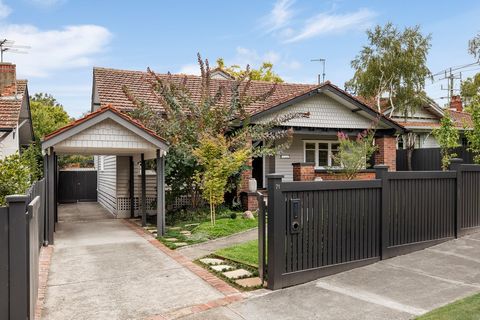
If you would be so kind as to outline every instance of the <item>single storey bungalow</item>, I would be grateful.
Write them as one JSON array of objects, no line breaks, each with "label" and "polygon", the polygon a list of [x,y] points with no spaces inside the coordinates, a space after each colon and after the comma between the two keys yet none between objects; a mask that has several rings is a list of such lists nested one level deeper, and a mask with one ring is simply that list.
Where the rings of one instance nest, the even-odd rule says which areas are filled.
[{"label": "single storey bungalow", "polygon": [[[375,164],[387,164],[392,171],[396,169],[396,153],[397,135],[404,132],[404,127],[395,121],[378,112],[365,103],[329,82],[318,85],[286,83],[279,83],[271,96],[264,101],[258,101],[249,106],[253,122],[261,122],[288,113],[309,113],[309,117],[292,119],[284,123],[281,127],[293,129],[293,140],[290,148],[274,156],[251,159],[251,169],[243,173],[241,189],[248,190],[248,179],[255,178],[260,189],[267,186],[265,176],[270,173],[279,173],[284,175],[286,180],[311,180],[317,177],[328,178],[329,168],[333,163],[333,156],[338,147],[337,133],[341,131],[353,136],[371,127],[374,121],[377,127],[375,141],[378,146],[378,151],[375,155]],[[125,85],[136,98],[141,100],[160,113],[164,112],[162,105],[151,91],[147,72],[122,70],[103,68],[94,68],[91,111],[110,105],[122,112],[128,112],[136,108],[124,91]],[[127,216],[130,210],[130,198],[128,186],[129,161],[127,157],[102,155],[95,157],[95,165],[98,170],[98,201],[118,217]],[[157,74],[161,78],[180,83],[182,80],[195,98],[201,87],[201,77],[193,75],[177,75]],[[211,74],[212,87],[224,86],[228,87],[232,80],[217,70]],[[252,81],[248,93],[253,94],[265,93],[272,87],[271,83],[260,81]],[[155,172],[151,171],[147,177],[147,199],[154,201],[156,193],[154,185]],[[138,180],[140,167],[138,165],[135,176]],[[140,196],[135,189],[135,199]]]}]

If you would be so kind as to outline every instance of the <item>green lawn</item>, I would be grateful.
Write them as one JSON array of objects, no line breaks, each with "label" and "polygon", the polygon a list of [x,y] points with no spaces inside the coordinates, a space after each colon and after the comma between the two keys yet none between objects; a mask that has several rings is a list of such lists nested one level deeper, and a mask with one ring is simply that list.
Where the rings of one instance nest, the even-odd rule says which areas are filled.
[{"label": "green lawn", "polygon": [[256,267],[258,266],[258,240],[253,240],[241,244],[232,246],[227,248],[221,249],[215,252],[215,255],[234,261]]},{"label": "green lawn", "polygon": [[419,320],[480,320],[480,294],[475,294],[475,295],[462,299],[445,306],[432,311],[415,319]]},{"label": "green lawn", "polygon": [[[175,238],[179,240],[176,242],[184,242],[188,244],[195,244],[218,238],[227,236],[250,229],[257,227],[258,223],[256,219],[244,219],[240,217],[235,218],[237,219],[225,218],[216,219],[216,224],[212,225],[210,221],[205,221],[196,223],[186,222],[177,223],[173,228],[168,226],[164,237],[159,238],[159,240],[172,249],[176,247],[173,242],[167,241],[168,238]],[[187,235],[181,234],[181,231],[190,231],[192,235]]]}]

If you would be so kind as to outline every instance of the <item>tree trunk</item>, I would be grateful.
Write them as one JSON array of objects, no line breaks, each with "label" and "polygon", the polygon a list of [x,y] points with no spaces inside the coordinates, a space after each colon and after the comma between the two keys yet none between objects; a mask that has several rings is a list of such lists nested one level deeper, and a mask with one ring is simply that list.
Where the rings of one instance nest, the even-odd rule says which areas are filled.
[{"label": "tree trunk", "polygon": [[414,149],[409,147],[408,149],[407,147],[407,154],[406,152],[407,158],[407,165],[408,171],[413,171],[412,164],[412,159],[413,151]]}]

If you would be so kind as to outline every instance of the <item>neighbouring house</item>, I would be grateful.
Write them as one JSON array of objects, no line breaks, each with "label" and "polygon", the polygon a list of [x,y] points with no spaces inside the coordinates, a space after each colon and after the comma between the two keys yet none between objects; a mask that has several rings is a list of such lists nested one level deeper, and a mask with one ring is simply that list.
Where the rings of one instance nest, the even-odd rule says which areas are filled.
[{"label": "neighbouring house", "polygon": [[[416,134],[417,138],[415,142],[415,149],[432,148],[439,148],[440,146],[432,134],[432,130],[440,126],[440,121],[444,115],[446,110],[440,107],[437,103],[430,99],[421,107],[416,109],[413,113],[406,116],[397,110],[391,110],[391,108],[386,108],[383,112],[383,114],[405,127],[408,131]],[[462,101],[460,96],[452,96],[448,110],[455,125],[460,131],[460,144],[465,146],[465,141],[463,132],[465,127],[471,125],[471,115],[463,111]],[[397,149],[406,149],[406,144],[403,137],[399,135],[397,143]]]},{"label": "neighbouring house", "polygon": [[30,110],[29,97],[27,85],[27,80],[17,80],[16,75],[16,68],[15,64],[7,63],[0,63],[0,159],[18,152],[21,153],[23,147],[27,147],[34,139]]},{"label": "neighbouring house", "polygon": [[[276,91],[265,101],[257,101],[249,107],[253,122],[260,122],[287,113],[298,112],[309,113],[309,117],[290,120],[281,126],[293,129],[293,140],[290,148],[275,156],[252,159],[251,165],[252,169],[244,172],[242,176],[241,191],[248,191],[248,180],[253,177],[257,180],[259,188],[267,187],[266,175],[272,173],[284,174],[286,181],[299,180],[314,180],[317,176],[328,180],[336,177],[331,173],[332,157],[338,146],[337,133],[342,130],[353,137],[376,123],[376,142],[378,150],[375,156],[375,164],[387,164],[392,171],[396,169],[396,149],[397,135],[404,132],[404,127],[393,120],[377,112],[360,100],[329,82],[318,85],[286,83],[277,84]],[[110,105],[123,112],[128,112],[136,108],[124,92],[124,85],[138,99],[143,101],[160,113],[164,111],[162,106],[150,89],[147,72],[122,70],[103,68],[94,68],[93,75],[92,102],[91,111]],[[112,212],[120,212],[129,197],[127,185],[125,178],[128,174],[128,160],[125,156],[95,156],[95,165],[98,170],[98,201]],[[195,98],[201,87],[201,77],[192,75],[177,75],[157,74],[162,78],[179,83],[186,80],[185,84]],[[267,92],[273,84],[261,81],[252,81],[248,92],[253,95]],[[232,80],[215,69],[211,87],[214,89],[221,85],[228,87]],[[151,172],[147,179],[147,197],[155,198],[155,190],[150,182],[155,181],[155,173]],[[361,178],[373,178],[374,173],[366,169]],[[140,170],[138,166],[135,175],[137,178]]]}]

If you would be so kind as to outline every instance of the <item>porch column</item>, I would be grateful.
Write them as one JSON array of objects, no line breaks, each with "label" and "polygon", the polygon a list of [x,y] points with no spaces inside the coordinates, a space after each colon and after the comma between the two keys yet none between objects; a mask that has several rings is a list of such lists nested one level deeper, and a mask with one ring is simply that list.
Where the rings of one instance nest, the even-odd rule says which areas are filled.
[{"label": "porch column", "polygon": [[134,218],[135,203],[134,194],[134,165],[133,158],[131,155],[129,158],[129,185],[130,205],[130,218]]},{"label": "porch column", "polygon": [[157,204],[157,236],[163,236],[165,233],[165,180],[164,178],[165,156],[160,154],[160,150],[157,149],[156,153],[157,173]]},{"label": "porch column", "polygon": [[143,152],[141,155],[141,185],[142,205],[142,226],[146,226],[147,221],[146,210],[146,184],[145,165],[145,160]]}]

